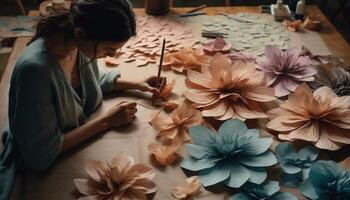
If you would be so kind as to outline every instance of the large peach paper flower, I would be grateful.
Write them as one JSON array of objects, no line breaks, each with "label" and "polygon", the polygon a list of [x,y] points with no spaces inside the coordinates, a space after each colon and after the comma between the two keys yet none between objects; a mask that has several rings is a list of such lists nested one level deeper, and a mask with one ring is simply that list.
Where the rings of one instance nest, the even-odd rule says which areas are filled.
[{"label": "large peach paper flower", "polygon": [[159,132],[157,136],[166,141],[169,140],[180,140],[184,142],[191,140],[188,132],[188,128],[192,126],[201,124],[202,120],[202,116],[200,111],[192,107],[185,102],[176,109],[171,113],[169,117],[165,118],[162,117],[158,114],[152,118],[150,122],[153,127]]},{"label": "large peach paper flower", "polygon": [[263,102],[268,102],[274,100],[274,90],[266,86],[265,78],[263,73],[256,70],[253,63],[240,62],[238,61],[231,64],[230,60],[225,56],[221,54],[216,54],[212,59],[209,67],[203,66],[201,72],[190,70],[187,72],[188,77],[186,81],[188,90],[183,94],[189,101],[193,102],[195,107],[202,109],[202,115],[208,117],[213,117],[219,120],[226,120],[232,118],[246,119],[267,118],[267,117],[260,105]]},{"label": "large peach paper flower", "polygon": [[124,154],[119,154],[113,158],[110,162],[106,163],[99,161],[89,161],[86,166],[86,171],[89,175],[89,179],[74,179],[74,182],[79,192],[86,195],[80,199],[99,200],[111,199],[122,200],[128,200],[135,199],[146,200],[147,198],[146,194],[154,193],[156,190],[156,185],[152,180],[155,175],[154,171],[149,167],[143,164],[135,164],[133,158]]},{"label": "large peach paper flower", "polygon": [[350,144],[350,96],[338,97],[329,87],[325,86],[318,89],[313,93],[309,87],[305,84],[301,84],[296,90],[294,94],[290,94],[287,100],[280,105],[280,107],[267,111],[271,120],[266,126],[268,128],[279,132],[278,137],[283,140],[290,140],[288,141],[301,140],[312,142],[317,147],[321,149],[336,150],[340,148],[346,144]]}]

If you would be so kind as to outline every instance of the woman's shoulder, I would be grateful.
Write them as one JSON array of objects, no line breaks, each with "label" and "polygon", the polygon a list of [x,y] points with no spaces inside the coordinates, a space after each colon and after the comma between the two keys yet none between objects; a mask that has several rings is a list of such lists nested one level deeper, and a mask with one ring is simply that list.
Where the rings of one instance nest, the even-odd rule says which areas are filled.
[{"label": "woman's shoulder", "polygon": [[19,57],[16,62],[14,71],[13,73],[14,75],[19,73],[24,75],[26,74],[30,74],[31,76],[35,76],[39,74],[49,74],[50,72],[50,68],[52,68],[48,66],[52,65],[52,59],[50,59],[48,53],[45,48],[42,41],[40,39],[36,40],[25,48]]}]

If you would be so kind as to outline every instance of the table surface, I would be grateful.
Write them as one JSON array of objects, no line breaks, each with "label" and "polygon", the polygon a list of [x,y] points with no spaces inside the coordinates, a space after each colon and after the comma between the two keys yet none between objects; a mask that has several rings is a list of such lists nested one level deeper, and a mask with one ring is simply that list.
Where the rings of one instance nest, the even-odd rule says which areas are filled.
[{"label": "table surface", "polygon": [[[86,160],[84,156],[88,155],[95,156],[101,156],[100,160],[108,160],[114,150],[108,150],[105,155],[98,155],[92,150],[95,148],[101,148],[107,145],[111,145],[110,140],[111,138],[122,148],[133,144],[125,144],[128,136],[118,134],[134,130],[144,130],[151,131],[146,120],[147,109],[140,108],[140,115],[135,125],[126,129],[114,131],[113,133],[108,133],[98,138],[88,142],[61,158],[50,171],[57,174],[50,177],[47,175],[29,175],[29,179],[34,181],[24,190],[37,190],[41,183],[49,183],[54,182],[54,178],[59,178],[58,182],[64,183],[63,179],[73,172],[66,168],[74,166],[81,170],[81,176],[86,176],[83,167]],[[29,37],[19,38],[16,41],[7,66],[0,84],[0,135],[4,130],[7,122],[8,108],[8,94],[11,75],[17,58],[25,47],[30,38]],[[319,34],[333,55],[340,57],[348,64],[350,64],[350,46],[336,30],[332,24],[325,18],[324,27]],[[179,179],[178,176],[180,166],[176,166],[177,169],[172,168],[168,169],[168,173],[162,170],[156,174],[160,176],[156,179],[158,185],[180,183],[184,181],[184,174]],[[221,12],[232,13],[232,14],[241,12],[250,13],[259,13],[259,7],[210,7],[203,9],[209,15],[215,15]],[[130,153],[137,161],[151,164],[147,156],[142,157],[136,155],[146,155],[150,153],[143,147],[138,148],[142,142],[155,140],[152,133],[152,136],[141,134],[137,136],[142,138],[146,141],[132,140],[135,151]],[[227,194],[214,194],[206,191],[200,195],[201,199],[211,199],[215,196],[215,199],[226,199],[230,196]],[[46,197],[53,195],[52,192],[58,192],[57,187],[62,189],[66,185],[53,186],[57,190],[44,191],[42,195]],[[317,6],[308,6],[306,11],[323,15]],[[192,8],[173,8],[171,13],[184,13]],[[105,100],[100,112],[106,110],[113,103],[109,100]],[[349,169],[350,165],[349,156],[345,156],[341,164]],[[145,15],[144,9],[135,9],[136,15]],[[292,189],[283,189],[294,193],[301,199],[300,194]],[[29,15],[38,15],[38,11],[31,11]],[[158,195],[155,199],[163,199],[168,197]],[[69,163],[73,161],[77,162],[81,161],[78,167],[75,164]],[[343,154],[349,154],[348,148]],[[178,181],[169,181],[173,179]],[[33,195],[33,198],[38,196]],[[327,155],[331,157],[332,155]]]}]

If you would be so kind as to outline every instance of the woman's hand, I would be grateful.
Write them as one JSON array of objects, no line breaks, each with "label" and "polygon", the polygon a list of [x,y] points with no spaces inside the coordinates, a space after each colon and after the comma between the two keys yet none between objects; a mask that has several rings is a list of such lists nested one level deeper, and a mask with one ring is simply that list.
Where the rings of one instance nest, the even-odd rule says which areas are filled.
[{"label": "woman's hand", "polygon": [[106,122],[107,122],[109,128],[118,127],[129,124],[130,123],[135,120],[136,117],[135,114],[137,111],[135,102],[128,102],[124,101],[126,102],[122,102],[114,106],[107,112],[106,112],[104,117]]},{"label": "woman's hand", "polygon": [[159,94],[160,91],[165,87],[166,83],[166,78],[164,77],[160,77],[158,85],[158,87],[156,87],[156,76],[151,76],[153,77],[150,77],[140,81],[136,81],[132,82],[132,81],[121,80],[117,79],[116,86],[116,90],[138,90],[144,92],[150,92],[154,94],[155,95]]}]

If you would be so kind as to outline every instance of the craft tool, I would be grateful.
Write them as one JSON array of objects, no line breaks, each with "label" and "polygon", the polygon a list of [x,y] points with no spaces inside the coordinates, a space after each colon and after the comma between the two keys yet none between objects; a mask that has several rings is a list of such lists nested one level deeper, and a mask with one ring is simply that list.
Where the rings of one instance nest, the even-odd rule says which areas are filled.
[{"label": "craft tool", "polygon": [[206,15],[206,12],[195,12],[193,13],[188,13],[178,15],[181,17],[188,17],[202,15]]},{"label": "craft tool", "polygon": [[[155,86],[157,89],[160,88],[159,81],[160,83],[161,72],[163,59],[164,55],[165,45],[166,42],[165,37],[163,40],[161,54],[159,66],[157,75],[156,80],[156,84]],[[157,99],[157,95],[154,95],[152,101],[153,99],[152,104],[153,106],[155,103],[156,97]]]},{"label": "craft tool", "polygon": [[206,4],[202,4],[204,5],[199,6],[188,11],[185,13],[193,13],[202,9],[208,6]]},{"label": "craft tool", "polygon": [[221,37],[225,38],[228,34],[224,33],[210,32],[202,32],[202,37],[212,38]]},{"label": "craft tool", "polygon": [[246,19],[245,19],[231,15],[230,15],[226,13],[220,12],[219,14],[227,17],[227,18],[235,20],[242,23],[254,23],[256,22]]}]

